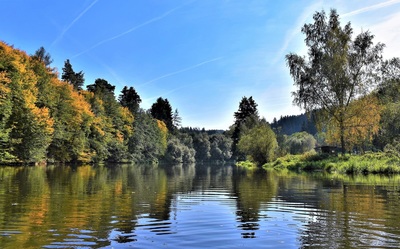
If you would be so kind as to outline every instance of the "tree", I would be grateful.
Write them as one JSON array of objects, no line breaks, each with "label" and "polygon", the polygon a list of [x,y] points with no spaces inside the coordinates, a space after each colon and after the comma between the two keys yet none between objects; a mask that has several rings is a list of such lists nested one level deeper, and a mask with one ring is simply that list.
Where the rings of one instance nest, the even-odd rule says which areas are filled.
[{"label": "tree", "polygon": [[61,79],[67,82],[73,86],[75,90],[82,90],[82,87],[84,83],[84,73],[81,71],[77,73],[75,73],[70,63],[69,59],[67,59],[64,64],[64,66],[62,69],[63,71]]},{"label": "tree", "polygon": [[132,159],[136,162],[156,162],[158,158],[164,156],[167,145],[167,129],[164,123],[153,118],[147,113],[142,111],[138,111],[135,116],[133,124],[134,133],[129,139],[128,146],[128,150],[131,155]]},{"label": "tree", "polygon": [[238,111],[234,113],[235,122],[233,126],[232,141],[233,139],[232,148],[232,152],[234,156],[238,156],[237,153],[237,145],[240,139],[242,133],[247,129],[254,127],[257,122],[259,118],[258,114],[257,105],[252,96],[248,98],[247,97],[243,97],[239,104]]},{"label": "tree", "polygon": [[196,151],[192,148],[188,148],[186,145],[182,144],[178,138],[173,137],[168,141],[167,150],[165,156],[165,160],[170,163],[174,164],[185,163],[191,163],[195,162],[195,157]]},{"label": "tree", "polygon": [[46,67],[49,67],[50,65],[53,61],[51,58],[50,54],[43,48],[45,47],[40,47],[39,49],[35,51],[35,53],[32,57],[33,59],[37,59],[39,61],[44,63]]},{"label": "tree", "polygon": [[[344,136],[347,138],[345,144],[347,150],[349,150],[355,146],[363,153],[366,145],[372,141],[374,135],[378,133],[379,129],[381,108],[376,97],[372,95],[369,95],[351,102],[347,109],[346,119],[343,124],[344,128]],[[327,134],[326,140],[331,143],[334,143],[340,139],[339,134],[340,125],[336,119],[330,119],[327,124]]]},{"label": "tree", "polygon": [[11,81],[5,72],[0,72],[0,130],[0,162],[6,162],[14,157],[10,154],[9,137],[11,129],[7,126],[10,116],[12,113],[12,106],[13,108],[12,102],[10,85]]},{"label": "tree", "polygon": [[109,161],[118,161],[125,160],[129,158],[128,144],[130,136],[132,136],[133,132],[132,124],[134,120],[133,114],[125,107],[122,107],[115,98],[114,93],[115,87],[103,79],[96,79],[95,83],[87,86],[88,92],[82,92],[85,96],[87,100],[91,105],[93,113],[96,115],[91,128],[90,143],[91,148],[97,153],[93,160],[100,161],[106,160]]},{"label": "tree", "polygon": [[196,160],[199,161],[206,161],[210,158],[211,154],[210,153],[211,145],[207,133],[198,133],[200,134],[195,134],[193,137],[193,146],[196,152]]},{"label": "tree", "polygon": [[99,96],[110,95],[114,96],[114,94],[115,86],[112,85],[108,83],[109,82],[103,79],[99,78],[95,80],[94,84],[87,85],[87,90],[94,93]]},{"label": "tree", "polygon": [[173,114],[172,120],[173,122],[173,126],[177,128],[179,128],[180,127],[182,122],[182,118],[179,115],[178,109],[175,109],[174,113]]},{"label": "tree", "polygon": [[392,144],[396,140],[400,141],[400,58],[394,58],[384,62],[382,66],[382,81],[378,88],[378,90],[376,94],[382,107],[381,120],[381,125],[380,129],[379,134],[375,139],[374,144],[378,146],[381,150],[388,144]]},{"label": "tree", "polygon": [[375,81],[377,74],[377,70],[380,64],[382,52],[384,45],[380,43],[374,45],[372,40],[375,37],[368,32],[362,32],[352,41],[353,31],[349,22],[342,28],[340,25],[339,16],[335,10],[331,10],[328,21],[324,11],[316,12],[313,17],[314,23],[304,25],[302,31],[306,36],[305,42],[308,49],[308,60],[304,57],[291,53],[285,56],[291,75],[298,90],[293,92],[294,100],[293,102],[307,111],[318,110],[323,114],[324,119],[334,119],[338,126],[338,131],[343,154],[345,153],[346,133],[346,121],[351,118],[353,114],[348,115],[351,102],[366,95],[371,89]]},{"label": "tree", "polygon": [[245,154],[248,159],[258,164],[258,165],[262,165],[273,160],[274,156],[275,149],[277,148],[277,142],[275,134],[268,123],[262,122],[253,128],[247,131],[240,139],[238,145],[238,149]]},{"label": "tree", "polygon": [[58,80],[59,79],[54,79],[52,83],[53,85],[53,91],[52,96],[47,95],[48,98],[53,98],[54,106],[50,109],[54,120],[54,132],[52,140],[48,150],[47,158],[60,162],[90,162],[92,155],[90,151],[89,144],[90,128],[94,115],[91,111],[89,103],[85,101],[84,96],[73,89],[72,85]]},{"label": "tree", "polygon": [[222,134],[214,134],[210,136],[211,150],[210,148],[211,159],[210,157],[211,160],[220,161],[226,161],[230,159],[232,155],[231,149],[232,147],[232,139]]},{"label": "tree", "polygon": [[286,141],[286,145],[291,155],[292,154],[302,154],[306,152],[314,149],[316,144],[316,139],[310,134],[306,132],[298,132],[289,136]]},{"label": "tree", "polygon": [[168,100],[169,99],[164,99],[160,97],[157,100],[152,106],[150,110],[151,115],[156,119],[163,121],[166,125],[169,131],[172,131],[174,128],[173,123],[173,119],[172,108]]},{"label": "tree", "polygon": [[132,114],[134,114],[138,112],[141,101],[142,101],[140,97],[136,91],[133,87],[130,87],[124,86],[118,99],[120,104],[125,107],[126,107],[130,110]]}]

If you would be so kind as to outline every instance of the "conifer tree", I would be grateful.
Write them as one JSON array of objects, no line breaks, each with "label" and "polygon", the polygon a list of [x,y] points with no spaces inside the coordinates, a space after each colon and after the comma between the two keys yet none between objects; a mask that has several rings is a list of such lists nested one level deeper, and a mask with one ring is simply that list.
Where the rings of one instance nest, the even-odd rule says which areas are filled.
[{"label": "conifer tree", "polygon": [[63,71],[61,79],[69,83],[73,86],[75,90],[82,90],[82,87],[84,83],[84,73],[81,71],[77,73],[75,73],[69,60],[70,59],[67,59],[64,64],[64,66],[62,69]]},{"label": "conifer tree", "polygon": [[127,107],[130,111],[132,113],[136,113],[138,112],[141,101],[141,98],[133,87],[130,87],[124,86],[118,99],[120,104],[125,107]]},{"label": "conifer tree", "polygon": [[172,108],[168,100],[169,99],[164,99],[160,97],[157,100],[152,106],[150,110],[151,115],[155,118],[164,122],[166,125],[169,131],[172,131],[174,128],[173,123],[173,119]]}]

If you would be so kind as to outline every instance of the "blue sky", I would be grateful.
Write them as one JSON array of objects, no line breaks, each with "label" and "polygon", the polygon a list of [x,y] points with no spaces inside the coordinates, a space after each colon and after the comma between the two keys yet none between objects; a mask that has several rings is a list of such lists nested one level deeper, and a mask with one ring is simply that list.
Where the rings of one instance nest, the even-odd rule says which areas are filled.
[{"label": "blue sky", "polygon": [[116,97],[124,86],[133,86],[142,98],[142,107],[148,109],[160,96],[169,100],[173,108],[178,110],[182,119],[182,125],[210,129],[227,129],[233,122],[233,116],[243,96],[253,97],[258,105],[259,113],[269,121],[276,117],[301,113],[300,109],[292,105],[291,91],[295,90],[283,57],[290,52],[304,54],[306,50],[300,30],[304,23],[311,22],[314,11],[337,9],[343,24],[351,21],[355,35],[362,30],[370,30],[375,36],[375,42],[386,43],[385,57],[400,57],[400,0],[332,0],[328,1],[294,0],[279,1],[273,0],[73,0],[64,1],[43,0],[0,0],[2,11],[0,18],[0,40],[32,54],[42,45],[54,59],[53,66],[61,72],[65,60],[69,59],[75,71],[83,70],[87,84],[92,84],[96,78],[102,78],[116,86]]}]

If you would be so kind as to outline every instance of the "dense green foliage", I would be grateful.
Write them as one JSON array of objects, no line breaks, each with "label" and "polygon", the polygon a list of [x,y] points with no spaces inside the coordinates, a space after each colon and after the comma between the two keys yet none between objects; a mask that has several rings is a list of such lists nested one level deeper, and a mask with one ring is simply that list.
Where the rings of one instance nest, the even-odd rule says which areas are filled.
[{"label": "dense green foliage", "polygon": [[290,154],[302,154],[306,152],[310,151],[314,149],[316,145],[316,140],[312,135],[307,133],[308,132],[299,132],[291,135],[287,138],[286,143],[286,147]]},{"label": "dense green foliage", "polygon": [[346,174],[387,174],[400,173],[400,157],[392,154],[383,152],[377,153],[367,153],[363,155],[341,156],[330,156],[326,154],[318,154],[314,153],[308,153],[301,155],[289,155],[279,158],[273,162],[263,165],[267,168],[296,170],[295,171],[301,170],[310,171],[321,170]]},{"label": "dense green foliage", "polygon": [[251,95],[248,99],[247,97],[243,97],[239,104],[238,111],[234,113],[235,120],[230,132],[231,132],[231,136],[233,141],[232,146],[233,157],[236,158],[243,159],[244,155],[240,153],[237,149],[237,144],[238,144],[242,134],[248,130],[254,127],[258,121],[259,117],[257,107],[258,106],[254,100]]},{"label": "dense green foliage", "polygon": [[167,162],[175,164],[184,163],[192,163],[196,161],[195,156],[196,152],[193,148],[189,148],[187,145],[183,144],[180,140],[176,138],[171,138],[168,142],[166,154],[165,158]]},{"label": "dense green foliage", "polygon": [[195,158],[197,163],[204,162],[226,162],[231,160],[232,154],[231,150],[232,146],[232,140],[229,135],[220,132],[203,130],[190,128],[181,128],[177,136],[181,142],[183,144],[189,148],[193,148],[195,152]]},{"label": "dense green foliage", "polygon": [[271,126],[276,133],[279,134],[291,135],[291,134],[304,131],[312,135],[316,134],[317,130],[315,122],[315,112],[313,112],[306,114],[294,115],[282,116],[278,119],[274,118],[272,124],[271,122]]},{"label": "dense green foliage", "polygon": [[84,73],[81,71],[77,73],[73,70],[72,65],[71,65],[69,60],[67,59],[64,64],[64,67],[62,68],[63,72],[61,78],[63,80],[67,82],[73,86],[75,90],[81,90],[85,80],[84,79]]},{"label": "dense green foliage", "polygon": [[379,86],[376,94],[380,102],[383,107],[379,134],[375,138],[374,145],[381,150],[388,144],[396,143],[395,142],[400,140],[400,58],[394,58],[384,62],[382,66],[382,75],[383,81]]},{"label": "dense green foliage", "polygon": [[173,131],[174,129],[172,108],[168,100],[169,99],[164,99],[160,97],[156,101],[151,107],[150,112],[153,117],[154,118],[163,121],[166,125],[169,131]]},{"label": "dense green foliage", "polygon": [[243,134],[239,141],[238,146],[239,151],[243,152],[247,156],[249,160],[254,162],[258,164],[258,165],[262,165],[273,160],[275,156],[275,151],[277,147],[277,142],[275,134],[270,127],[268,123],[259,122],[260,123]]},{"label": "dense green foliage", "polygon": [[127,107],[130,111],[130,112],[134,114],[138,112],[139,110],[141,101],[142,101],[140,97],[136,91],[133,87],[129,87],[129,89],[126,85],[122,90],[120,95],[118,99],[120,104],[125,107]]},{"label": "dense green foliage", "polygon": [[[133,126],[134,134],[129,138],[128,145],[128,149],[131,153],[131,160],[138,162],[154,163],[165,154],[167,141],[166,140],[167,132],[166,128],[164,124],[152,118],[151,115],[143,111],[141,111],[136,113],[134,123],[133,121]],[[164,129],[158,126],[160,125],[164,125]]]}]

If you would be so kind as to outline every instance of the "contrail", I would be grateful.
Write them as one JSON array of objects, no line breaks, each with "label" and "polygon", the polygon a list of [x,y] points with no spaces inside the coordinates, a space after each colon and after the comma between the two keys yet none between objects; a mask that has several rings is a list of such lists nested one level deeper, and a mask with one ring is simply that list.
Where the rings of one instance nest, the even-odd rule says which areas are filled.
[{"label": "contrail", "polygon": [[356,10],[346,13],[341,16],[346,17],[353,16],[355,15],[366,12],[373,10],[382,8],[393,5],[394,4],[400,3],[400,0],[391,0],[381,3],[369,6]]},{"label": "contrail", "polygon": [[313,10],[318,8],[322,5],[322,1],[317,1],[303,10],[303,11],[297,19],[295,23],[292,28],[287,31],[284,39],[283,44],[280,49],[279,49],[277,54],[272,61],[272,64],[276,64],[279,60],[283,58],[283,55],[289,46],[289,45],[296,36],[297,35],[301,32],[301,28],[302,26],[306,21],[308,17],[309,17]]},{"label": "contrail", "polygon": [[184,6],[185,5],[181,5],[166,12],[161,15],[151,19],[136,26],[135,26],[128,30],[124,32],[114,36],[101,41],[89,48],[71,57],[73,58],[77,57],[99,46],[103,44],[111,41],[121,37],[130,33],[142,27],[152,23],[160,20],[166,17],[178,9]]},{"label": "contrail", "polygon": [[61,33],[53,42],[51,45],[51,46],[55,45],[58,41],[62,39],[65,34],[80,18],[89,10],[100,0],[94,0],[90,5],[75,18]]},{"label": "contrail", "polygon": [[206,64],[222,59],[224,57],[218,57],[216,58],[202,62],[197,64],[180,70],[163,75],[146,82],[140,85],[141,86],[143,86],[159,80],[170,76],[178,74],[183,72],[188,71]]}]

